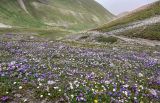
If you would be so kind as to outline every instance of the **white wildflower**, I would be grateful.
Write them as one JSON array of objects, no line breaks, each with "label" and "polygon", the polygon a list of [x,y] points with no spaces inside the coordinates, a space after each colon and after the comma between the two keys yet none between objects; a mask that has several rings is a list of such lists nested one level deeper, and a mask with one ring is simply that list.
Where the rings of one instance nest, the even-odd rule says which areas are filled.
[{"label": "white wildflower", "polygon": [[96,90],[92,88],[93,93],[94,91]]},{"label": "white wildflower", "polygon": [[127,97],[128,95],[127,91],[123,91],[123,92]]},{"label": "white wildflower", "polygon": [[57,83],[55,82],[51,80],[50,79],[47,83],[50,85]]},{"label": "white wildflower", "polygon": [[39,86],[42,86],[42,83],[39,83]]},{"label": "white wildflower", "polygon": [[105,84],[110,84],[110,81],[105,81]]},{"label": "white wildflower", "polygon": [[54,87],[54,89],[58,89],[60,87]]},{"label": "white wildflower", "polygon": [[138,74],[139,77],[143,77],[143,74],[141,73]]},{"label": "white wildflower", "polygon": [[72,94],[71,97],[72,98],[75,96]]},{"label": "white wildflower", "polygon": [[114,88],[113,91],[114,92],[117,90]]},{"label": "white wildflower", "polygon": [[27,99],[22,100],[25,102],[27,102]]},{"label": "white wildflower", "polygon": [[130,85],[126,84],[122,86],[128,88],[129,86]]},{"label": "white wildflower", "polygon": [[9,64],[13,65],[17,62],[13,61]]},{"label": "white wildflower", "polygon": [[52,93],[48,93],[48,96],[52,95],[50,94]]},{"label": "white wildflower", "polygon": [[138,86],[142,89],[144,89],[144,87],[142,85]]},{"label": "white wildflower", "polygon": [[22,89],[22,86],[19,86],[19,89]]},{"label": "white wildflower", "polygon": [[73,89],[73,86],[71,82],[68,84],[70,84],[70,88]]},{"label": "white wildflower", "polygon": [[40,95],[41,99],[43,96],[44,95]]}]

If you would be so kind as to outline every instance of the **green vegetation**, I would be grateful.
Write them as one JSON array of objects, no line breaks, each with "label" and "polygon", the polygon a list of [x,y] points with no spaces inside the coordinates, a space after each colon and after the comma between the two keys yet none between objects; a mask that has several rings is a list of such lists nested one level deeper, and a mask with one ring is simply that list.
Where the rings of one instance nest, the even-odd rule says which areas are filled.
[{"label": "green vegetation", "polygon": [[123,32],[124,33],[120,33],[120,35],[122,35],[130,37],[134,37],[147,39],[154,40],[160,40],[160,24],[158,23],[153,25],[152,25],[140,28],[137,28]]},{"label": "green vegetation", "polygon": [[128,24],[128,23],[136,21],[145,19],[153,16],[160,15],[160,1],[158,1],[154,3],[145,8],[146,9],[139,10],[135,12],[125,16],[117,19],[106,24],[96,29],[94,29],[100,31],[105,32],[116,29],[121,28],[123,26]]},{"label": "green vegetation", "polygon": [[113,17],[113,15],[96,2],[93,0],[73,0],[62,0],[27,0],[23,1],[26,11],[24,8],[18,1],[19,0],[1,0],[0,7],[0,23],[2,23],[13,26],[14,27],[33,28],[41,28],[46,29],[51,28],[55,28],[55,27],[68,30],[72,30],[77,31],[84,30],[95,27],[98,25],[108,21]]},{"label": "green vegetation", "polygon": [[44,25],[41,21],[40,22],[38,18],[34,18],[33,16],[26,14],[26,12],[21,9],[17,1],[18,0],[1,0],[0,7],[0,22],[3,23],[16,26],[27,27],[36,27],[38,28],[44,26]]},{"label": "green vegetation", "polygon": [[[152,46],[141,45],[136,43],[132,44],[132,43],[121,42],[112,44],[83,42],[71,41],[52,41],[54,42],[32,41],[24,42],[19,40],[15,41],[11,41],[17,39],[17,35],[10,35],[12,40],[4,41],[0,34],[1,45],[0,46],[0,52],[3,57],[1,58],[0,67],[1,74],[0,75],[0,102],[5,103],[15,102],[18,103],[26,103],[30,102],[37,103],[41,102],[41,101],[54,103],[58,102],[67,103],[69,102],[74,103],[79,103],[83,102],[88,103],[107,103],[120,101],[119,100],[120,97],[122,101],[129,103],[137,102],[142,103],[146,103],[150,102],[159,103],[158,95],[159,97],[158,91],[160,90],[159,85],[159,75],[158,73],[160,64],[158,55],[159,48]],[[3,35],[7,37],[9,35]]]},{"label": "green vegetation", "polygon": [[109,43],[113,43],[117,42],[117,38],[112,36],[107,37],[103,36],[100,36],[95,39],[99,42]]},{"label": "green vegetation", "polygon": [[73,33],[72,31],[68,31],[61,29],[38,29],[32,28],[34,29],[28,28],[0,28],[0,34],[6,34],[10,33],[14,34],[18,33],[19,34],[28,35],[33,36],[31,35],[36,35],[40,37],[47,38],[51,40],[58,39],[56,38],[64,37],[66,35]]}]

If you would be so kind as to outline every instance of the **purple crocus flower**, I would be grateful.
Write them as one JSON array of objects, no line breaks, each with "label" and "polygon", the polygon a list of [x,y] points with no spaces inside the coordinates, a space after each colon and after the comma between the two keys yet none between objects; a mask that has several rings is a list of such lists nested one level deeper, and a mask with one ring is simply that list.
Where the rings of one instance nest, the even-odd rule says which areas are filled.
[{"label": "purple crocus flower", "polygon": [[84,97],[84,96],[81,92],[76,98],[77,101],[80,102],[85,102],[86,100]]},{"label": "purple crocus flower", "polygon": [[95,78],[95,74],[93,72],[89,74],[87,74],[87,79],[91,80]]},{"label": "purple crocus flower", "polygon": [[34,75],[35,78],[38,78],[39,76],[36,72]]},{"label": "purple crocus flower", "polygon": [[2,102],[6,102],[9,98],[8,96],[3,96],[1,99]]}]

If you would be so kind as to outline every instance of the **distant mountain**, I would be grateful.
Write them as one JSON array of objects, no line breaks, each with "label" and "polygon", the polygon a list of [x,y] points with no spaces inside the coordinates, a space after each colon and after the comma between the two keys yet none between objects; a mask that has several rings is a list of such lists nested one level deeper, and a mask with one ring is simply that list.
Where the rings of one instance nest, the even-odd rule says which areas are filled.
[{"label": "distant mountain", "polygon": [[124,35],[130,37],[135,37],[149,39],[160,40],[160,1],[158,1],[153,3],[152,3],[141,7],[137,9],[130,12],[124,16],[118,18],[107,23],[106,24],[95,29],[92,30],[94,30],[107,33],[110,34],[116,34]]},{"label": "distant mountain", "polygon": [[118,19],[120,17],[122,17],[130,13],[129,11],[125,11],[127,12],[123,12],[117,15]]},{"label": "distant mountain", "polygon": [[58,28],[74,30],[83,30],[95,27],[98,25],[105,23],[103,22],[108,22],[111,18],[112,20],[113,15],[94,0],[0,0],[0,23],[4,25],[4,24],[9,25],[13,27],[36,28]]}]

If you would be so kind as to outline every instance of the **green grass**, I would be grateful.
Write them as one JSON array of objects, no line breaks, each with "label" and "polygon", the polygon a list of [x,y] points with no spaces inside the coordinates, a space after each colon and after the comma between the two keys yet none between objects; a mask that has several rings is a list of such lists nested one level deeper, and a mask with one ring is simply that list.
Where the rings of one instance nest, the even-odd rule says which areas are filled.
[{"label": "green grass", "polygon": [[36,27],[38,28],[44,26],[44,25],[41,21],[40,22],[38,18],[34,18],[34,17],[25,13],[19,6],[19,5],[16,0],[1,0],[0,7],[0,22],[5,23],[11,25],[19,26],[24,27]]},{"label": "green grass", "polygon": [[117,38],[112,36],[107,37],[101,36],[100,36],[95,39],[99,42],[109,43],[113,43],[117,42]]},{"label": "green grass", "polygon": [[[94,1],[92,0],[75,0],[73,3],[73,0],[47,0],[47,2],[41,2],[37,0],[28,0],[24,1],[24,3],[29,14],[28,14],[22,9],[17,1],[18,0],[1,0],[0,7],[0,23],[2,23],[18,27],[29,28],[43,28],[43,29],[55,27],[63,28],[71,30],[79,31],[82,30],[86,30],[90,28],[95,27],[104,22],[106,22],[112,18],[113,16],[111,13],[106,10],[100,5]],[[46,23],[52,23],[55,25],[50,26],[46,25]],[[101,21],[97,21],[92,18],[97,17]]]},{"label": "green grass", "polygon": [[[92,0],[75,0],[73,3],[73,0],[48,0],[45,2],[41,2],[38,0],[25,0],[24,3],[29,14],[26,13],[21,7],[17,0],[1,0],[0,7],[0,23],[1,23],[13,26],[13,28],[9,29],[0,29],[0,34],[8,33],[33,34],[31,33],[37,34],[42,37],[46,37],[52,39],[58,38],[74,32],[78,32],[82,30],[87,30],[91,28],[93,28],[104,22],[106,22],[111,19],[113,15],[96,2]],[[98,21],[94,20],[94,17],[98,18],[101,21]],[[51,23],[51,25],[47,25],[47,23]]]},{"label": "green grass", "polygon": [[124,33],[120,33],[120,35],[122,35],[130,37],[134,37],[147,39],[154,40],[160,40],[160,23],[158,23],[153,25],[152,25],[141,28],[137,28],[123,32]]},{"label": "green grass", "polygon": [[6,34],[11,33],[12,34],[16,34],[31,35],[29,36],[35,35],[39,37],[48,38],[46,39],[54,40],[58,38],[64,37],[64,36],[72,33],[72,31],[68,31],[61,29],[43,29],[31,28],[33,29],[29,28],[1,28],[0,30],[0,34]]},{"label": "green grass", "polygon": [[121,28],[123,26],[128,24],[129,23],[134,22],[139,20],[143,20],[150,17],[158,15],[160,15],[160,1],[158,1],[152,4],[148,7],[144,9],[133,13],[128,15],[112,21],[102,26],[95,29],[93,30],[97,30],[100,31],[105,32],[116,29]]},{"label": "green grass", "polygon": [[[100,44],[90,43],[71,41],[64,42],[56,42],[51,45],[44,41],[44,45],[48,45],[49,49],[44,49],[48,51],[46,51],[44,56],[40,54],[34,52],[30,54],[22,55],[30,61],[24,62],[21,60],[17,61],[15,65],[19,64],[20,66],[10,71],[10,68],[8,60],[4,61],[2,65],[2,70],[7,76],[0,76],[0,90],[4,90],[0,93],[0,97],[6,96],[10,96],[10,101],[23,102],[23,98],[27,98],[27,102],[37,102],[46,100],[46,102],[54,102],[63,99],[74,103],[79,103],[76,99],[82,92],[87,103],[93,103],[96,99],[100,103],[109,103],[114,97],[117,101],[119,99],[116,94],[120,93],[121,99],[128,100],[125,102],[131,103],[134,101],[134,97],[137,97],[138,102],[142,103],[148,103],[148,101],[152,101],[157,103],[158,99],[148,97],[151,93],[148,91],[151,89],[155,90],[159,90],[158,84],[151,85],[149,81],[153,79],[147,79],[157,75],[156,70],[158,70],[159,64],[149,67],[145,67],[145,62],[149,63],[156,59],[158,54],[153,54],[153,52],[159,50],[158,48],[154,47],[145,46],[145,45],[120,43],[114,44]],[[2,45],[5,51],[10,51],[17,47],[18,50],[29,51],[32,49],[32,51],[40,51],[34,46],[39,42],[33,42],[29,47],[28,44],[21,44],[22,42],[13,42],[8,49],[8,46]],[[39,81],[37,77],[34,77],[35,72],[39,75],[50,73],[53,73],[50,78],[48,75]],[[127,96],[121,91],[126,83],[129,87],[125,87],[125,90],[132,94]],[[21,73],[19,70],[25,64],[29,65],[26,71]],[[96,75],[91,79],[87,78],[87,74],[93,73]],[[14,54],[13,52],[9,52],[14,60],[19,54]],[[56,81],[56,84],[50,85],[48,83],[49,79],[50,80]],[[77,70],[77,72],[72,75],[68,75],[68,72]],[[139,70],[141,74],[142,72],[144,77],[139,77],[137,74]],[[83,56],[79,54],[87,53],[93,51],[88,55]],[[58,47],[62,45],[64,47],[65,45],[65,50]],[[67,61],[70,60],[69,65],[62,61]],[[22,81],[27,77],[27,83]],[[73,85],[73,89],[69,86],[71,82]],[[32,60],[42,59],[40,62]],[[46,67],[48,65],[50,66],[50,64],[55,64],[51,67]],[[59,87],[59,89],[54,89],[55,85]],[[16,95],[21,94],[21,96],[19,99]],[[109,81],[109,83],[102,82],[104,81],[102,80]],[[41,66],[46,64],[45,68],[41,67]],[[6,55],[6,53],[2,51],[3,55]],[[113,92],[113,87],[117,89]],[[97,55],[98,58],[95,57],[95,52]],[[143,57],[140,55],[142,54],[146,55]],[[51,48],[54,48],[53,53],[51,49]],[[109,65],[113,62],[113,66]],[[21,85],[22,89],[18,89]],[[60,53],[56,54],[58,50]],[[30,73],[32,75],[25,75]],[[139,91],[138,94],[135,90]],[[135,67],[139,69],[135,70]],[[80,73],[82,75],[76,75]],[[73,82],[77,80],[77,83]],[[145,88],[143,90],[141,86]],[[49,92],[52,95],[48,95]],[[110,95],[111,92],[114,95]],[[112,48],[117,48],[116,50]],[[47,53],[51,51],[52,53]],[[51,59],[46,59],[49,57]],[[67,96],[67,100],[66,99],[66,94]],[[85,50],[85,52],[81,51]],[[63,72],[61,76],[61,72]],[[131,88],[135,87],[135,89]],[[5,43],[11,43],[10,42]],[[108,79],[105,78],[108,77]],[[147,96],[144,95],[147,94]],[[40,96],[43,95],[43,97]],[[9,100],[6,101],[9,102]]]}]

